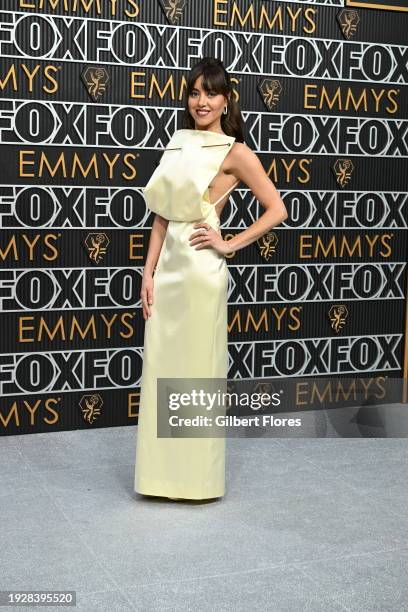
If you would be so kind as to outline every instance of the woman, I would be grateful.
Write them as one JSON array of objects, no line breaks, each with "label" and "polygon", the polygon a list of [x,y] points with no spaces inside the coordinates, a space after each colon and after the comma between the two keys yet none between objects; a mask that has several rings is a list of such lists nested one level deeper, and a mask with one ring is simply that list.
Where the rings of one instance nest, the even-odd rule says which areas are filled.
[{"label": "woman", "polygon": [[[141,294],[145,331],[135,469],[135,491],[142,494],[187,500],[214,500],[225,494],[225,437],[157,437],[158,414],[168,418],[169,408],[157,401],[157,378],[188,378],[227,379],[228,361],[227,338],[227,302],[228,274],[225,255],[233,253],[252,243],[287,217],[285,206],[255,153],[244,144],[242,130],[243,121],[237,103],[231,96],[231,81],[220,60],[205,57],[194,66],[188,77],[184,127],[174,133],[144,191],[147,205],[155,214],[142,281]],[[220,215],[231,191],[242,180],[266,210],[258,220],[228,241],[223,240],[220,230]]]}]

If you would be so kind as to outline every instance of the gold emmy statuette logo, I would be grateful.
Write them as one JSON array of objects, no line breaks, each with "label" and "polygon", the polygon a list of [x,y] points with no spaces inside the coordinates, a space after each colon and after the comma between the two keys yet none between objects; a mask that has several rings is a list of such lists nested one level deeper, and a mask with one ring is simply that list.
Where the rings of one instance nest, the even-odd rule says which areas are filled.
[{"label": "gold emmy statuette logo", "polygon": [[345,187],[351,178],[351,174],[354,170],[354,166],[351,159],[337,159],[335,163],[333,164],[332,169],[336,178],[337,183],[342,187]]},{"label": "gold emmy statuette logo", "polygon": [[263,393],[270,395],[274,392],[276,391],[276,390],[273,384],[269,382],[259,382],[254,385],[253,390],[254,393],[265,394]]},{"label": "gold emmy statuette logo", "polygon": [[236,407],[236,400],[233,394],[237,392],[236,387],[237,387],[236,383],[232,380],[227,380],[226,387],[226,392],[227,394],[231,394],[232,397],[226,396],[226,400],[225,404],[226,410],[230,410],[231,408]]},{"label": "gold emmy statuette logo", "polygon": [[357,26],[360,20],[359,16],[356,10],[350,9],[342,9],[336,16],[338,22],[342,31],[344,38],[349,39],[355,34],[357,30]]},{"label": "gold emmy statuette logo", "polygon": [[83,82],[90,96],[95,102],[99,100],[104,94],[106,90],[106,85],[109,79],[109,74],[105,68],[97,67],[88,67],[82,72],[81,77]]},{"label": "gold emmy statuette logo", "polygon": [[187,0],[159,0],[167,19],[170,23],[174,25],[178,23],[182,15],[187,2]]},{"label": "gold emmy statuette logo", "polygon": [[274,232],[271,231],[266,234],[262,236],[257,240],[257,244],[259,248],[261,256],[266,260],[268,260],[276,250],[276,246],[278,239]]},{"label": "gold emmy statuette logo", "polygon": [[259,83],[258,88],[260,92],[266,107],[270,110],[277,105],[279,101],[280,95],[282,91],[282,85],[278,80],[266,78]]},{"label": "gold emmy statuette logo", "polygon": [[227,386],[226,388],[228,393],[234,393],[236,389],[236,385],[235,381],[228,380],[227,382]]},{"label": "gold emmy statuette logo", "polygon": [[341,328],[345,325],[345,321],[348,315],[347,307],[344,305],[333,305],[330,309],[329,313],[329,317],[331,322],[331,326],[334,331],[339,332]]},{"label": "gold emmy statuette logo", "polygon": [[85,240],[89,256],[91,260],[98,264],[106,253],[107,247],[110,241],[109,240],[105,233],[90,233]]},{"label": "gold emmy statuette logo", "polygon": [[95,394],[91,395],[83,395],[79,403],[83,416],[85,421],[91,424],[100,416],[101,408],[103,404],[103,400],[99,394]]}]

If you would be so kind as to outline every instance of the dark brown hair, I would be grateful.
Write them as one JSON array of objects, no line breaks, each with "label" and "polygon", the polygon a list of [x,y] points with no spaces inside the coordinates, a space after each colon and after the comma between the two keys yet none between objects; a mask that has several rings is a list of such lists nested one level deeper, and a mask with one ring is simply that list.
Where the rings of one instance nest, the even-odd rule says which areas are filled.
[{"label": "dark brown hair", "polygon": [[225,134],[235,137],[237,141],[244,142],[243,129],[244,124],[239,106],[232,93],[232,86],[230,77],[221,60],[210,57],[205,57],[193,66],[187,77],[186,98],[183,120],[183,128],[195,129],[195,123],[188,109],[188,99],[194,87],[197,78],[202,75],[202,86],[207,92],[214,91],[218,94],[222,94],[227,97],[231,94],[227,107],[228,112],[221,115],[221,127]]}]

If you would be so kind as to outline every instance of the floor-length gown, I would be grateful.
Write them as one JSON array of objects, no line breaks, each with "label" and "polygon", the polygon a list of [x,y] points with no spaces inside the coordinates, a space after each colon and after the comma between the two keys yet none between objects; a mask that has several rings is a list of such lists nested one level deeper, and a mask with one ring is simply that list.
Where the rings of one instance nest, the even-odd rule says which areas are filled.
[{"label": "floor-length gown", "polygon": [[192,499],[218,498],[225,494],[225,437],[167,438],[157,436],[157,378],[179,378],[202,377],[227,379],[228,361],[227,338],[227,302],[228,274],[225,256],[210,246],[196,250],[189,242],[189,236],[195,231],[194,222],[206,222],[219,232],[220,222],[215,206],[230,190],[214,203],[210,203],[208,186],[217,174],[224,159],[235,141],[234,137],[208,131],[189,129],[179,129],[174,133],[144,191],[147,206],[169,221],[154,275],[153,303],[150,316],[145,323],[144,346],[137,433],[134,490],[141,494]]}]

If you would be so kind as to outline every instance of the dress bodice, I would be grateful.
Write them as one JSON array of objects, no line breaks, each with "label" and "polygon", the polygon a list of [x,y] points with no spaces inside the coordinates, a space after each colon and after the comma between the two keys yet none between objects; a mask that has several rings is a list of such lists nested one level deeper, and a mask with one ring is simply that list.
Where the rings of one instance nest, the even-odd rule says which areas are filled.
[{"label": "dress bodice", "polygon": [[208,131],[192,129],[179,129],[174,133],[164,151],[159,164],[151,176],[143,191],[146,203],[149,209],[166,219],[177,221],[197,221],[205,217],[212,204],[208,201],[208,186],[217,174],[224,159],[235,141],[235,137]]}]

